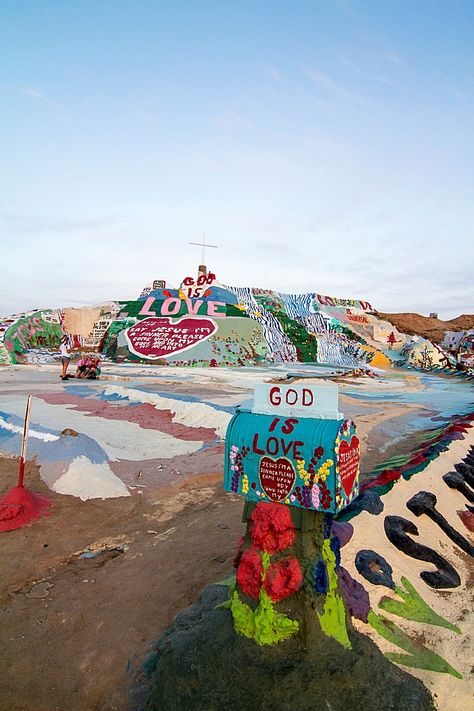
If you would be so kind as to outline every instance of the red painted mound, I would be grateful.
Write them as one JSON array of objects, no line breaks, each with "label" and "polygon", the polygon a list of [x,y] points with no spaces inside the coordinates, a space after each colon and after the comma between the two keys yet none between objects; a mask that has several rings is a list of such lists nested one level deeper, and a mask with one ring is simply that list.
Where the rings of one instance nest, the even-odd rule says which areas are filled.
[{"label": "red painted mound", "polygon": [[27,525],[32,521],[44,515],[49,515],[49,510],[51,503],[50,499],[46,496],[34,493],[28,489],[23,487],[14,487],[0,498],[0,532],[4,532],[18,529]]}]

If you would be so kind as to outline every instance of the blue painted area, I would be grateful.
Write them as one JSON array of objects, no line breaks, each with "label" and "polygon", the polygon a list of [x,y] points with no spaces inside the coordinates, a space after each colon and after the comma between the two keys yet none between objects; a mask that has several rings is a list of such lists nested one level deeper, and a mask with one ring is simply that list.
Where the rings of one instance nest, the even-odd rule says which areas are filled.
[{"label": "blue painted area", "polygon": [[[19,427],[23,430],[24,423],[24,419],[14,414],[8,413],[0,410],[0,418],[13,425]],[[30,430],[33,429],[39,432],[54,434],[59,434],[59,431],[52,430],[39,424],[30,424]],[[0,434],[8,431],[0,426]]]},{"label": "blue painted area", "polygon": [[[67,435],[61,436],[56,440],[46,442],[31,435],[31,430],[39,431],[39,427],[33,422],[30,427],[30,435],[28,442],[27,455],[29,459],[36,457],[42,462],[71,461],[80,456],[84,456],[94,463],[100,464],[108,461],[108,457],[103,449],[95,440],[88,436],[80,433],[76,436]],[[15,433],[0,427],[0,439],[2,452],[20,456],[22,437],[21,433]],[[49,430],[50,434],[59,435],[59,431]],[[43,432],[48,431],[43,428]]]},{"label": "blue painted area", "polygon": [[[205,302],[210,301],[218,301],[233,305],[238,303],[236,295],[222,287],[202,285],[203,292],[210,290],[212,292],[207,296],[199,296],[198,299]],[[140,296],[137,301],[145,302],[147,298],[152,297],[160,301],[170,298],[169,293],[172,298],[179,298],[179,289],[164,288],[168,295],[163,294],[163,289],[151,290],[147,296]],[[183,287],[185,294],[188,287]],[[191,299],[194,303],[197,299]]]},{"label": "blue painted area", "polygon": [[[284,502],[296,507],[333,513],[345,507],[358,493],[359,455],[359,442],[355,435],[355,425],[349,420],[298,418],[285,418],[239,410],[229,423],[227,430],[224,469],[224,490],[245,496],[248,501],[263,501]],[[351,475],[346,474],[345,489],[343,485],[342,472],[347,472],[349,459],[351,463]],[[325,470],[324,479],[319,479],[315,472],[324,465]],[[301,473],[302,460],[306,463],[307,475]],[[344,444],[346,453],[342,455],[340,451]]]},{"label": "blue painted area", "polygon": [[99,464],[108,461],[108,457],[102,447],[93,439],[87,435],[80,433],[76,436],[66,435],[53,442],[43,443],[43,448],[39,455],[42,460],[52,462],[66,460],[72,460],[80,456],[86,456],[91,462]]},{"label": "blue painted area", "polygon": [[[420,411],[410,413],[405,416],[404,436],[414,431],[427,428],[427,419],[435,423],[447,421],[454,416],[468,414],[474,410],[474,393],[469,383],[452,378],[442,378],[435,375],[414,373],[413,376],[419,378],[424,388],[419,390],[405,392],[404,390],[380,389],[372,393],[362,393],[357,391],[356,387],[345,389],[344,394],[355,400],[362,401],[393,402],[391,403],[415,404],[420,406]],[[400,417],[392,426],[389,420],[383,427],[385,432],[394,427],[393,436],[400,435]]]},{"label": "blue painted area", "polygon": [[315,567],[313,579],[313,588],[315,592],[321,594],[326,592],[328,588],[328,577],[326,564],[324,560],[319,560]]},{"label": "blue painted area", "polygon": [[67,392],[68,395],[72,394],[72,395],[81,397],[86,398],[90,396],[95,397],[97,394],[97,389],[86,385],[81,386],[79,385],[68,385]]},{"label": "blue painted area", "polygon": [[331,538],[330,543],[330,547],[335,557],[335,562],[336,568],[339,567],[341,559],[341,555],[340,550],[341,546],[339,538],[335,536]]}]

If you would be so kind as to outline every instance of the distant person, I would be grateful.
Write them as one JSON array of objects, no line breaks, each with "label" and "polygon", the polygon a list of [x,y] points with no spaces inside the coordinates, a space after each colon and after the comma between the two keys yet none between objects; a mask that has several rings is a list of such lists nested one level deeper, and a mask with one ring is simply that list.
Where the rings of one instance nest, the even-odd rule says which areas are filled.
[{"label": "distant person", "polygon": [[76,377],[84,379],[97,379],[99,376],[101,371],[100,366],[100,358],[95,357],[91,357],[84,355],[79,362],[76,371]]},{"label": "distant person", "polygon": [[70,356],[70,351],[68,347],[69,338],[65,335],[61,339],[59,349],[60,353],[60,357],[62,369],[61,376],[60,376],[63,380],[67,379],[67,370],[71,359]]},{"label": "distant person", "polygon": [[101,362],[100,358],[96,357],[92,357],[90,366],[85,377],[89,379],[97,379],[101,372],[100,364]]},{"label": "distant person", "polygon": [[91,366],[91,360],[87,355],[83,355],[77,365],[75,378],[86,378],[88,370]]}]

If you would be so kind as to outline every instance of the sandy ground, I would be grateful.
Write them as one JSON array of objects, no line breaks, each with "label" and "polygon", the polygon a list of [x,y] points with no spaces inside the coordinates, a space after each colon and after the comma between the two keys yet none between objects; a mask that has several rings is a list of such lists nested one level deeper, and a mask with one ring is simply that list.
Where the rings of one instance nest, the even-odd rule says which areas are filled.
[{"label": "sandy ground", "polygon": [[[131,682],[132,672],[149,650],[149,645],[170,623],[179,610],[195,601],[204,585],[231,575],[236,542],[243,531],[241,500],[223,492],[213,481],[201,482],[200,492],[181,489],[161,512],[138,493],[128,498],[82,502],[72,497],[54,494],[45,487],[33,465],[27,467],[27,482],[32,490],[50,494],[52,501],[52,517],[39,520],[29,527],[0,536],[0,667],[1,671],[0,704],[1,711],[123,711],[127,705],[127,684]],[[3,493],[16,483],[17,462],[2,458],[0,468]],[[76,554],[93,545],[106,550],[94,558],[84,559]]]},{"label": "sandy ground", "polygon": [[[205,585],[231,575],[236,543],[243,531],[241,520],[243,500],[222,492],[223,446],[222,442],[195,454],[165,459],[118,460],[110,464],[132,492],[130,497],[87,501],[51,492],[39,476],[38,468],[29,462],[26,483],[32,490],[48,494],[53,502],[51,515],[24,529],[0,535],[0,711],[125,711],[133,673],[149,650],[149,644],[165,630],[179,610],[195,601]],[[341,383],[341,407],[346,414],[356,419],[362,444],[362,471],[368,473],[378,462],[392,454],[390,447],[382,454],[383,427],[398,418],[413,417],[424,410],[420,404],[354,400],[346,393],[350,390],[381,391],[401,388],[399,374],[391,380]],[[167,384],[172,391],[191,393],[225,405],[248,398],[253,383],[263,380],[261,371],[202,373],[184,370],[171,376],[163,369],[142,369],[145,385],[160,390]],[[20,402],[18,413],[23,411],[25,394],[33,383],[44,399],[66,392],[62,383],[50,379],[54,369],[31,368],[3,371],[2,382],[12,404]],[[0,496],[17,482],[18,461],[0,457]],[[86,410],[83,421],[99,441],[104,418]],[[123,419],[109,420],[105,433],[122,439],[121,428],[131,426]],[[110,367],[109,376],[95,386],[115,384],[115,377],[125,380],[127,370]],[[403,385],[405,392],[421,390],[420,380],[406,374]],[[103,551],[93,558],[79,557],[86,548]],[[50,413],[55,406],[48,404],[43,410]],[[149,429],[149,436],[156,439],[156,431]],[[67,416],[61,426],[71,426]]]}]

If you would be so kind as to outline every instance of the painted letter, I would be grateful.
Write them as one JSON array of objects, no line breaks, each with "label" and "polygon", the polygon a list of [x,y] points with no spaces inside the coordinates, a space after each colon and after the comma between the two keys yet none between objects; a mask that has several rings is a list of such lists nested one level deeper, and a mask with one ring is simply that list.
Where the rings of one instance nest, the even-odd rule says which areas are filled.
[{"label": "painted letter", "polygon": [[389,541],[399,550],[413,558],[429,562],[435,565],[437,569],[436,571],[424,571],[420,573],[420,577],[431,587],[436,589],[451,588],[458,587],[461,582],[459,575],[453,566],[444,558],[432,549],[417,542],[411,539],[407,534],[418,535],[418,529],[414,523],[402,517],[389,515],[385,519],[384,524],[385,532]]},{"label": "painted letter", "polygon": [[418,517],[423,514],[425,514],[440,527],[447,536],[458,546],[469,555],[474,557],[474,548],[467,539],[457,532],[437,510],[436,507],[437,500],[435,495],[430,492],[421,491],[414,495],[406,504],[407,508]]},{"label": "painted letter", "polygon": [[289,418],[285,420],[285,424],[282,427],[282,432],[285,434],[290,434],[293,432],[295,424],[296,425],[300,421],[296,418]]},{"label": "painted letter", "polygon": [[[224,302],[214,301],[208,301],[208,315],[216,317],[226,317],[226,306]],[[225,311],[218,311],[217,308],[223,308]]]},{"label": "painted letter", "polygon": [[281,403],[280,387],[276,386],[272,387],[269,393],[269,399],[271,404],[274,405],[280,405]]},{"label": "painted letter", "polygon": [[176,315],[179,313],[181,306],[181,299],[173,297],[167,299],[163,302],[161,310],[161,314],[165,316],[171,316]]},{"label": "painted letter", "polygon": [[139,315],[150,316],[157,316],[156,312],[150,310],[151,305],[155,302],[155,297],[148,297],[145,302],[142,308],[139,312]]},{"label": "painted letter", "polygon": [[253,440],[252,449],[253,452],[257,454],[263,454],[265,453],[264,450],[260,449],[257,447],[258,443],[258,433],[255,433]]},{"label": "painted letter", "polygon": [[189,314],[194,316],[198,314],[198,311],[203,302],[202,300],[196,300],[194,304],[193,303],[189,298],[186,298],[185,300]]}]

